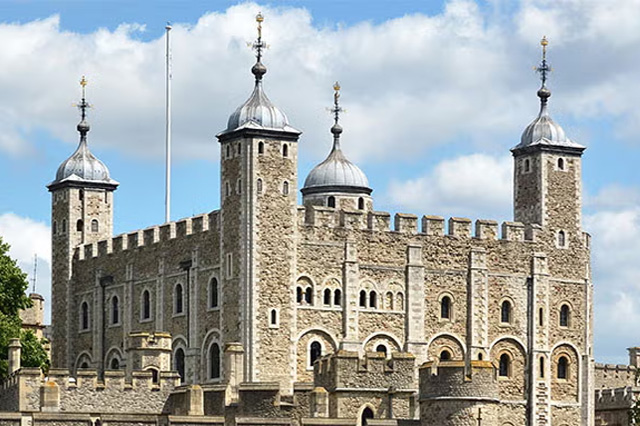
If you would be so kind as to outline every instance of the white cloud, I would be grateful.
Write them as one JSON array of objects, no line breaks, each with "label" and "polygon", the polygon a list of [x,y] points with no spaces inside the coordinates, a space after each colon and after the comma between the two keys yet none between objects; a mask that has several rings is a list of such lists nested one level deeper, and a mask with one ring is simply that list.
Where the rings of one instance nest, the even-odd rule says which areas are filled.
[{"label": "white cloud", "polygon": [[50,317],[51,289],[51,238],[50,229],[46,224],[11,213],[0,214],[0,237],[11,246],[9,254],[12,258],[16,259],[19,267],[28,275],[29,284],[28,293],[32,291],[32,283],[34,268],[34,255],[38,257],[36,292],[42,295],[45,299],[45,321],[49,323]]},{"label": "white cloud", "polygon": [[446,160],[437,165],[426,175],[405,181],[392,181],[385,195],[393,203],[406,209],[423,214],[434,214],[460,216],[466,216],[471,218],[508,219],[507,215],[510,211],[512,192],[512,160],[509,156],[495,157],[483,154],[475,154]]},{"label": "white cloud", "polygon": [[626,208],[638,206],[640,205],[640,191],[638,188],[625,186],[618,184],[612,184],[602,188],[594,195],[585,194],[585,206],[595,208],[602,210]]}]

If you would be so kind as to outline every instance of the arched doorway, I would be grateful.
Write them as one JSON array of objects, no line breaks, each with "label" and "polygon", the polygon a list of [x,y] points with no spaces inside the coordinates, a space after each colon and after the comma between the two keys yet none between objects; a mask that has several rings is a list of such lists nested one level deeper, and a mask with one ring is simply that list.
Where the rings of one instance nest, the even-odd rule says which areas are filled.
[{"label": "arched doorway", "polygon": [[367,420],[369,419],[373,419],[374,415],[373,410],[369,407],[365,407],[361,415],[361,424],[362,426],[366,426],[367,424]]}]

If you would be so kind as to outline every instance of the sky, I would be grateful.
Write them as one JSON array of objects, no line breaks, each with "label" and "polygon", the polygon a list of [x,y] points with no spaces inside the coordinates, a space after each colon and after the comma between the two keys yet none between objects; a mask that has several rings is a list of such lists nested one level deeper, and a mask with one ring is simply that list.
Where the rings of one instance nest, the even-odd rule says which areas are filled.
[{"label": "sky", "polygon": [[537,116],[539,78],[533,69],[540,61],[540,37],[549,38],[551,114],[571,139],[588,147],[583,159],[584,227],[592,236],[592,258],[595,293],[595,356],[599,362],[626,363],[626,347],[640,344],[640,175],[636,171],[640,153],[640,25],[640,0],[563,0],[339,1],[287,0],[259,3],[224,1],[79,1],[3,0],[0,4],[0,177],[0,235],[13,246],[11,253],[33,280],[34,256],[38,259],[36,290],[50,300],[50,195],[44,186],[53,180],[57,168],[76,148],[78,111],[71,105],[80,98],[79,78],[87,75],[91,150],[109,167],[112,177],[121,183],[115,195],[114,233],[118,234],[164,222],[164,26],[172,22],[173,93],[173,145],[172,220],[218,209],[219,168],[216,134],[225,128],[228,116],[249,96],[254,81],[250,71],[255,59],[247,44],[256,37],[254,16],[260,10],[265,17],[263,34],[267,43],[265,89],[272,101],[288,114],[290,124],[303,131],[299,148],[299,183],[330,152],[332,84],[338,79],[342,87],[342,151],[368,174],[377,211],[512,220],[512,161],[509,149],[517,144],[524,127]]}]

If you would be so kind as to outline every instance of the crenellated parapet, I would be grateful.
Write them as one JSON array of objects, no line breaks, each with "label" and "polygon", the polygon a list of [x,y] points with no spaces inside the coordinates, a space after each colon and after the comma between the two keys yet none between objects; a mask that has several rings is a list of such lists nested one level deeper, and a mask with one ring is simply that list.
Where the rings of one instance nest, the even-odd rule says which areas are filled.
[{"label": "crenellated parapet", "polygon": [[595,406],[596,412],[607,410],[628,410],[640,397],[640,387],[635,387],[628,386],[624,387],[611,389],[600,389],[596,390],[595,399]]},{"label": "crenellated parapet", "polygon": [[357,352],[340,350],[336,353],[321,358],[314,365],[314,386],[322,387],[331,392],[337,389],[352,388],[350,389],[360,388],[386,390],[392,387],[398,390],[414,390],[417,386],[414,379],[415,357],[412,353],[394,352],[388,358],[383,352],[367,352],[364,357],[359,357]]},{"label": "crenellated parapet", "polygon": [[125,252],[139,248],[152,246],[156,244],[183,239],[198,234],[219,230],[219,210],[208,213],[187,218],[181,220],[130,232],[116,236],[110,239],[82,245],[76,248],[75,255],[76,259],[81,261],[87,259],[98,257],[103,257],[112,254]]},{"label": "crenellated parapet", "polygon": [[638,375],[640,373],[637,367],[632,365],[617,364],[608,364],[596,363],[594,369],[595,389],[610,389],[636,386],[640,385]]}]

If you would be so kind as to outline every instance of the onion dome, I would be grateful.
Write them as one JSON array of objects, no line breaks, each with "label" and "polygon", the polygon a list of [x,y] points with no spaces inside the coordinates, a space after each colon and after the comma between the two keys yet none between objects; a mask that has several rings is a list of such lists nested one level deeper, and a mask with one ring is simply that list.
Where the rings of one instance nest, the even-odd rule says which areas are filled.
[{"label": "onion dome", "polygon": [[110,178],[109,171],[105,164],[92,154],[89,149],[87,142],[87,134],[90,130],[90,126],[86,119],[86,109],[90,107],[85,98],[85,87],[87,82],[84,77],[81,81],[82,89],[83,93],[81,102],[77,105],[81,112],[81,120],[77,127],[77,129],[80,134],[80,141],[78,146],[74,153],[60,165],[57,171],[55,180],[47,186],[50,188],[65,183],[73,183],[84,184],[89,183],[102,185],[117,186],[118,182]]},{"label": "onion dome", "polygon": [[551,118],[548,111],[548,100],[551,95],[551,91],[546,87],[547,73],[551,70],[546,61],[546,48],[548,41],[544,37],[541,42],[543,48],[543,57],[541,65],[535,69],[541,74],[542,85],[537,94],[541,101],[540,111],[537,117],[527,126],[522,135],[520,143],[512,149],[512,151],[525,149],[529,147],[551,147],[584,150],[585,147],[570,140],[566,135],[562,127]]},{"label": "onion dome", "polygon": [[263,89],[262,80],[267,71],[266,66],[261,62],[262,54],[262,50],[267,47],[261,36],[261,24],[265,18],[259,13],[256,18],[258,24],[258,39],[253,43],[252,47],[256,52],[257,61],[250,70],[255,77],[255,85],[252,93],[248,100],[235,110],[228,120],[227,127],[220,135],[243,129],[262,129],[302,133],[290,126],[286,115],[270,101]]},{"label": "onion dome", "polygon": [[331,129],[333,136],[333,146],[331,152],[325,160],[312,169],[305,181],[304,186],[301,191],[304,195],[325,192],[333,192],[364,193],[368,195],[372,192],[367,177],[361,169],[346,158],[341,149],[340,142],[340,136],[343,130],[339,123],[339,114],[342,110],[338,103],[340,86],[337,82],[334,86],[334,108],[331,110],[334,114],[334,124]]}]

